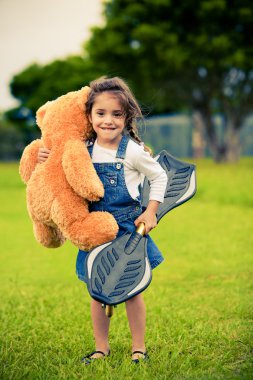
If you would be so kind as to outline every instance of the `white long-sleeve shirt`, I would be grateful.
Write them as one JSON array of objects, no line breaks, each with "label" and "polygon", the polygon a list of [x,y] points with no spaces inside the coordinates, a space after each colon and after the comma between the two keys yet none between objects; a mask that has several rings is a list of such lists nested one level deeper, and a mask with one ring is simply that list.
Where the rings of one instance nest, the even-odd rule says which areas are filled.
[{"label": "white long-sleeve shirt", "polygon": [[142,180],[143,175],[147,177],[150,183],[150,189],[149,200],[155,200],[163,203],[167,182],[167,176],[165,172],[158,162],[155,161],[148,152],[144,151],[144,148],[130,139],[127,146],[125,159],[123,160],[116,157],[117,150],[108,149],[101,146],[95,141],[93,149],[92,158],[92,163],[102,163],[121,162],[123,161],[124,165],[125,181],[130,195],[135,199],[139,196],[139,190],[138,188]]}]

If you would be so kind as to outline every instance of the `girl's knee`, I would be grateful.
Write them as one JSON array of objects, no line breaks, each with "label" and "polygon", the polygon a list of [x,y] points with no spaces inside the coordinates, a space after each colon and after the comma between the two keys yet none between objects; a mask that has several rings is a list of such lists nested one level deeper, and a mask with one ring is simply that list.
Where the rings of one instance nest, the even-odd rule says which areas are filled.
[{"label": "girl's knee", "polygon": [[130,305],[135,303],[142,302],[143,302],[143,297],[141,293],[140,293],[135,296],[126,301],[126,304]]}]

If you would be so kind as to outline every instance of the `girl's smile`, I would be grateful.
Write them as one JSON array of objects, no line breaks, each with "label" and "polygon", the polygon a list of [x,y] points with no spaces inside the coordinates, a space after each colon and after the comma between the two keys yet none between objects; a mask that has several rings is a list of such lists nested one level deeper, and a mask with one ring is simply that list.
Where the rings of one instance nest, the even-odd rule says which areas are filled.
[{"label": "girl's smile", "polygon": [[122,136],[123,131],[125,126],[125,115],[121,105],[116,95],[110,92],[104,92],[96,96],[89,119],[92,124],[93,128],[97,135],[97,141],[99,145],[112,149],[117,148]]}]

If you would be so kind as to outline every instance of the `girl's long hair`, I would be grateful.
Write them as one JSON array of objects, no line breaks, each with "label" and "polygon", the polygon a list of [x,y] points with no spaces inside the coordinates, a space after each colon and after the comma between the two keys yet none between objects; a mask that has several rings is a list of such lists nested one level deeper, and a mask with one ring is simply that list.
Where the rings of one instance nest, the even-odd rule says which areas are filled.
[{"label": "girl's long hair", "polygon": [[[130,137],[138,143],[144,146],[144,150],[152,154],[151,149],[144,145],[138,134],[137,127],[137,120],[144,122],[142,112],[133,94],[128,86],[124,80],[118,77],[109,78],[105,76],[103,76],[89,83],[91,90],[89,94],[88,99],[86,103],[86,110],[87,116],[91,115],[92,108],[95,100],[98,95],[104,92],[112,92],[118,99],[121,105],[125,115],[125,126],[124,131],[130,135]],[[93,131],[90,140],[94,140],[96,138],[96,134],[94,130]]]}]

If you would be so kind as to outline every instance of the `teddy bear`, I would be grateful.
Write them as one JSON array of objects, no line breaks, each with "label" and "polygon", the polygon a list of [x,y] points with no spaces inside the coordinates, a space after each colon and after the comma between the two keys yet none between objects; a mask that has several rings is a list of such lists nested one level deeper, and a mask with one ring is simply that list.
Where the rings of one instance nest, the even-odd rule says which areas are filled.
[{"label": "teddy bear", "polygon": [[[114,239],[118,231],[118,226],[113,216],[107,212],[89,212],[89,202],[98,201],[104,194],[104,189],[92,163],[85,141],[91,136],[92,128],[85,111],[85,105],[90,90],[87,86],[77,91],[70,92],[52,101],[48,102],[39,108],[36,114],[37,125],[41,130],[41,139],[36,139],[26,147],[21,157],[19,170],[22,180],[27,184],[26,195],[28,212],[33,223],[34,234],[39,243],[48,248],[55,248],[61,246],[67,238],[80,249],[89,250]],[[43,146],[51,150],[46,162],[38,163],[38,150]]]}]

